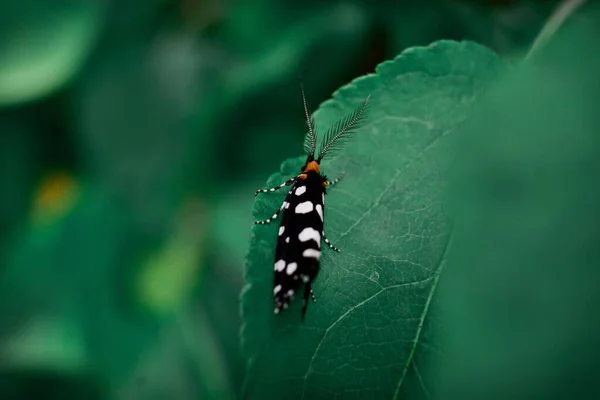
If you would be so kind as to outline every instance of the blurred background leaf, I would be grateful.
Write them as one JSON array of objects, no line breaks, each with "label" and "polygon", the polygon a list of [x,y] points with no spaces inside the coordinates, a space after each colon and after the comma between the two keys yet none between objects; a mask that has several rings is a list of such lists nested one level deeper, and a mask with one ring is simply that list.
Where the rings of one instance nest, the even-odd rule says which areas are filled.
[{"label": "blurred background leaf", "polygon": [[459,215],[454,248],[450,255],[449,268],[453,270],[442,291],[441,314],[444,327],[445,360],[439,367],[443,398],[534,399],[595,398],[600,395],[596,378],[600,369],[600,322],[596,308],[600,300],[598,285],[600,279],[598,246],[600,235],[598,228],[600,193],[596,182],[600,167],[600,121],[597,110],[600,99],[600,54],[594,50],[600,33],[600,10],[596,5],[583,14],[573,16],[546,47],[494,85],[472,121],[464,129],[462,139],[455,150],[457,169],[454,203]]},{"label": "blurred background leaf", "polygon": [[4,38],[0,45],[0,57],[3,61],[0,65],[0,105],[7,105],[24,102],[48,95],[59,89],[77,74],[94,48],[102,29],[105,7],[102,2],[86,0],[55,0],[51,1],[37,0],[10,0],[0,4],[0,37]]},{"label": "blurred background leaf", "polygon": [[0,3],[0,271],[0,398],[40,395],[32,387],[42,387],[45,398],[144,398],[233,398],[239,396],[245,367],[239,344],[239,295],[244,283],[243,266],[250,236],[252,195],[285,159],[299,156],[304,130],[298,80],[301,75],[313,110],[340,87],[411,46],[428,44],[438,39],[474,40],[512,60],[522,57],[557,1],[476,1],[458,0],[420,1],[358,0],[328,1],[150,0],[141,7],[135,0],[10,0]]}]

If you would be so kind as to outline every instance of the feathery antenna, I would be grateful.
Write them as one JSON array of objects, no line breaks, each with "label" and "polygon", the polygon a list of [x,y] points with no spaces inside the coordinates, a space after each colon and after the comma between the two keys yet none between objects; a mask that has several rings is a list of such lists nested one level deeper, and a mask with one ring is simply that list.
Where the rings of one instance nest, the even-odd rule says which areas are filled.
[{"label": "feathery antenna", "polygon": [[357,109],[347,116],[341,119],[331,128],[326,132],[317,161],[319,163],[330,150],[334,149],[338,145],[342,143],[337,140],[349,138],[364,121],[365,114],[364,112],[367,106],[368,101],[370,98],[370,94]]},{"label": "feathery antenna", "polygon": [[302,98],[306,120],[308,126],[309,132],[305,138],[304,147],[308,153],[310,158],[314,158],[314,154],[316,147],[316,135],[314,125],[314,119],[310,115],[307,104],[303,85],[302,81],[300,82]]}]

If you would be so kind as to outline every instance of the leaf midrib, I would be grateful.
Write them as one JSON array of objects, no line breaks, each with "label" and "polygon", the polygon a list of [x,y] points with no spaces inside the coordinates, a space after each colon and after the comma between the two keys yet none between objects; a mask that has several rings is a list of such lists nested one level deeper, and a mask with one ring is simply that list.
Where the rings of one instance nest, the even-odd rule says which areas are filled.
[{"label": "leaf midrib", "polygon": [[447,254],[452,238],[452,232],[451,232],[445,247],[438,267],[433,276],[433,281],[431,289],[423,310],[411,349],[401,376],[398,382],[393,398],[393,400],[397,400],[403,383],[409,368],[414,358],[414,354],[419,343],[420,336],[424,325],[425,318],[428,314],[432,299],[437,287],[439,279],[446,263]]},{"label": "leaf midrib", "polygon": [[414,358],[414,354],[419,343],[420,336],[423,328],[425,319],[427,315],[442,272],[446,263],[447,254],[450,247],[452,234],[451,233],[443,252],[438,267],[432,276],[424,279],[394,285],[383,288],[373,295],[350,308],[337,319],[326,329],[324,334],[317,346],[310,361],[305,375],[303,381],[303,386],[301,400],[304,400],[305,393],[307,385],[308,377],[312,370],[312,364],[321,347],[331,330],[335,326],[353,311],[363,306],[383,293],[388,290],[424,283],[433,280],[430,291],[421,315],[418,326],[409,355],[393,396],[393,400],[397,400],[405,377],[410,366]]},{"label": "leaf midrib", "polygon": [[434,276],[423,279],[394,285],[383,288],[368,298],[351,307],[339,317],[326,329],[324,334],[317,346],[312,356],[306,373],[303,380],[304,382],[302,392],[301,400],[303,400],[305,393],[307,380],[312,370],[312,365],[315,358],[318,353],[321,346],[325,340],[331,329],[335,326],[353,311],[363,306],[383,293],[388,290],[424,283],[432,279],[434,279],[435,275]]},{"label": "leaf midrib", "polygon": [[[321,346],[331,329],[347,316],[348,314],[372,300],[387,290],[426,282],[433,279],[433,282],[425,306],[421,315],[413,343],[407,360],[393,396],[393,400],[397,400],[405,377],[414,357],[415,352],[431,302],[444,266],[451,237],[449,238],[443,252],[437,269],[431,277],[417,281],[407,282],[383,288],[378,292],[347,310],[326,329],[312,356],[303,380],[303,386],[301,400],[304,400],[308,377],[311,371],[313,362]],[[396,171],[390,182],[368,209],[344,232],[340,235],[339,240],[348,235],[373,209],[377,207],[385,195],[393,187],[394,183],[402,174],[409,167],[424,154],[428,151],[441,139],[453,132],[457,126],[448,129],[435,138],[428,144],[416,155]]]}]

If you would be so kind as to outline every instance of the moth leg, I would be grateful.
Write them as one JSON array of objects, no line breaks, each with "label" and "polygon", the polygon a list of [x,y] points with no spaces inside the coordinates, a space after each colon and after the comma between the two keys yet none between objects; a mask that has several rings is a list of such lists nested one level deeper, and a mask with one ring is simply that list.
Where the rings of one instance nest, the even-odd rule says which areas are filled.
[{"label": "moth leg", "polygon": [[273,188],[269,189],[260,189],[255,192],[255,196],[256,198],[259,193],[264,193],[273,192],[285,186],[288,186],[294,183],[298,178],[297,176],[296,176],[277,186]]},{"label": "moth leg", "polygon": [[325,235],[324,231],[322,236],[325,242],[328,246],[329,247],[333,250],[337,252],[340,252],[340,249],[336,247],[329,241]]},{"label": "moth leg", "polygon": [[304,320],[307,308],[309,295],[312,296],[313,301],[316,302],[316,301],[312,287],[310,283],[307,283],[305,286],[304,296],[301,317],[302,321]]},{"label": "moth leg", "polygon": [[336,184],[345,176],[345,172],[342,172],[337,178],[331,181],[328,181],[327,184],[328,187]]},{"label": "moth leg", "polygon": [[[289,207],[289,203],[287,201],[287,196],[286,198],[279,209],[269,218],[265,220],[259,221],[255,221],[254,224],[259,224],[263,225],[264,224],[268,224],[274,220],[276,219],[283,209]],[[288,196],[291,192],[291,189],[288,193]]]}]

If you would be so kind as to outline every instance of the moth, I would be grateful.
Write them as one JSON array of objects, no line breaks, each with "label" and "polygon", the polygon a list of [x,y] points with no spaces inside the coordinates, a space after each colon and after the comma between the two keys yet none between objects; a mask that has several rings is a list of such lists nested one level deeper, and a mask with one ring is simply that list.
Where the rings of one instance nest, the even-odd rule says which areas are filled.
[{"label": "moth", "polygon": [[286,309],[300,286],[304,283],[304,296],[301,319],[305,318],[309,294],[316,303],[312,285],[319,271],[321,255],[321,239],[335,252],[341,251],[327,239],[324,230],[324,207],[327,188],[336,184],[344,177],[344,171],[335,179],[331,181],[321,171],[320,164],[324,157],[340,147],[344,140],[352,136],[365,120],[369,95],[360,106],[347,116],[337,121],[324,135],[317,156],[315,154],[318,136],[314,119],[309,113],[303,86],[301,85],[302,100],[308,130],[304,142],[304,149],[307,154],[307,158],[298,175],[273,188],[256,190],[255,195],[272,192],[293,184],[279,209],[268,219],[254,222],[254,224],[269,224],[283,212],[278,234],[274,262],[274,283],[273,292],[275,305],[274,313],[278,314],[282,309]]}]

